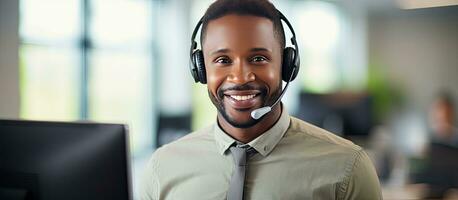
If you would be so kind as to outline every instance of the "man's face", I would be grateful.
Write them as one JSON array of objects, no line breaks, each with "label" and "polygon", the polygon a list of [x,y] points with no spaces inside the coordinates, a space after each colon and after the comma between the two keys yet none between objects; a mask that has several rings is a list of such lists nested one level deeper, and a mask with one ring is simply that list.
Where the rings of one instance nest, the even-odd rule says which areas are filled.
[{"label": "man's face", "polygon": [[282,50],[278,41],[274,34],[273,23],[267,18],[252,16],[227,15],[220,18],[210,21],[207,27],[205,38],[203,42],[203,50],[206,69],[208,91],[210,98],[222,117],[233,126],[239,128],[247,128],[252,126],[258,122],[250,117],[250,113],[254,110],[273,103],[281,92],[281,56]]}]

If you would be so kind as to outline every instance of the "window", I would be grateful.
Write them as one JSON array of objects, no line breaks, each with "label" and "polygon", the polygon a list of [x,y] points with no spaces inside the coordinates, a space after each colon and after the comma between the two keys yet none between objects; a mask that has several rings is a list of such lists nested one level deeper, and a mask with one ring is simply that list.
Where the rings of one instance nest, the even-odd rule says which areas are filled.
[{"label": "window", "polygon": [[21,118],[41,120],[84,120],[108,122],[125,123],[129,125],[131,137],[131,149],[134,155],[140,152],[152,149],[153,142],[153,113],[144,110],[153,111],[152,94],[153,85],[152,30],[152,1],[141,0],[22,0],[20,4],[20,35],[21,39],[20,56]]},{"label": "window", "polygon": [[365,14],[363,10],[351,2],[309,1],[292,1],[290,5],[292,13],[292,20],[295,27],[301,52],[301,70],[299,76],[303,86],[303,90],[314,93],[330,93],[338,91],[364,91],[366,88],[367,70],[366,55]]},{"label": "window", "polygon": [[20,117],[25,119],[70,121],[77,120],[88,120],[92,121],[122,123],[129,125],[131,151],[134,158],[134,190],[137,182],[144,155],[149,155],[155,143],[153,96],[154,91],[153,46],[152,34],[153,28],[153,1],[142,0],[23,0],[20,3],[20,78],[21,106]]},{"label": "window", "polygon": [[79,118],[80,103],[79,99],[80,81],[79,73],[81,64],[80,53],[78,46],[78,40],[80,36],[81,29],[79,25],[81,22],[80,16],[81,8],[80,3],[76,0],[63,1],[53,0],[38,1],[28,0],[22,0],[20,6],[20,36],[22,40],[20,48],[20,57],[21,117],[29,119],[58,120],[75,120]]},{"label": "window", "polygon": [[20,4],[20,76],[21,106],[20,117],[25,119],[70,121],[77,120],[88,120],[92,121],[122,123],[129,125],[131,152],[134,158],[133,167],[133,184],[136,191],[144,156],[149,154],[155,145],[154,116],[153,82],[155,74],[153,66],[152,39],[153,1],[142,0],[22,0]]},{"label": "window", "polygon": [[134,155],[144,149],[151,148],[153,143],[152,130],[152,94],[153,62],[151,50],[152,42],[152,2],[147,0],[94,0],[89,3],[90,13],[88,23],[88,37],[91,45],[87,50],[87,115],[88,119],[99,121],[113,121],[129,124],[131,136],[131,147]]}]

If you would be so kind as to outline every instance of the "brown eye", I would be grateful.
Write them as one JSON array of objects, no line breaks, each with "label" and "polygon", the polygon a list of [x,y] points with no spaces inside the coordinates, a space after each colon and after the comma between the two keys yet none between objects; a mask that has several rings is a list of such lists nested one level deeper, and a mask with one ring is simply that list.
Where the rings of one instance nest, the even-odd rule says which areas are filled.
[{"label": "brown eye", "polygon": [[230,59],[226,57],[218,57],[215,61],[215,63],[225,64],[229,64],[230,63]]},{"label": "brown eye", "polygon": [[267,61],[267,58],[263,56],[255,56],[250,60],[253,62],[262,62]]}]

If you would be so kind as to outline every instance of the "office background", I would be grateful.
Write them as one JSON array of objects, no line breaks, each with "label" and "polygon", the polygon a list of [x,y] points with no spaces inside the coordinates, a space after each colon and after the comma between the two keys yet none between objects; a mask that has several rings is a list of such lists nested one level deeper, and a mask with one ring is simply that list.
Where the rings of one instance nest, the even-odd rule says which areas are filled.
[{"label": "office background", "polygon": [[[0,118],[15,118],[39,120],[116,122],[128,124],[130,128],[132,156],[134,163],[134,188],[138,189],[138,178],[149,155],[159,146],[214,122],[216,112],[208,98],[205,85],[193,84],[188,70],[190,37],[195,24],[212,1],[206,0],[18,0],[1,0],[0,5]],[[298,78],[292,84],[283,101],[292,115],[302,118],[350,139],[368,149],[377,165],[383,166],[380,156],[387,149],[395,149],[395,164],[390,164],[389,170],[384,174],[379,170],[388,197],[399,191],[392,191],[390,186],[403,186],[409,183],[409,158],[421,156],[425,145],[430,139],[428,116],[430,106],[437,93],[446,90],[458,99],[458,5],[424,8],[432,5],[414,3],[428,1],[398,0],[371,1],[355,0],[312,1],[284,0],[273,2],[288,18],[294,26],[301,51],[301,70]]]}]

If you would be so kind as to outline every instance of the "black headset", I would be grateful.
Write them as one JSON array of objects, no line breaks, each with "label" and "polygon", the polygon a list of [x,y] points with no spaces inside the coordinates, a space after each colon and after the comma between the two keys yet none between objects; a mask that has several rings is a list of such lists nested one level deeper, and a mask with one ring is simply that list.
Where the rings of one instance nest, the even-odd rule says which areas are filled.
[{"label": "black headset", "polygon": [[[282,70],[282,81],[289,82],[295,79],[298,73],[300,65],[299,52],[298,46],[296,40],[296,36],[294,30],[292,26],[285,16],[278,10],[277,11],[279,16],[281,20],[285,22],[289,28],[292,34],[291,42],[295,48],[290,47],[286,47],[283,51]],[[190,57],[191,62],[190,66],[190,70],[195,82],[199,82],[203,84],[207,84],[206,72],[203,53],[201,49],[197,49],[197,43],[195,40],[197,33],[203,22],[203,16],[199,21],[194,29],[191,40]]]}]

